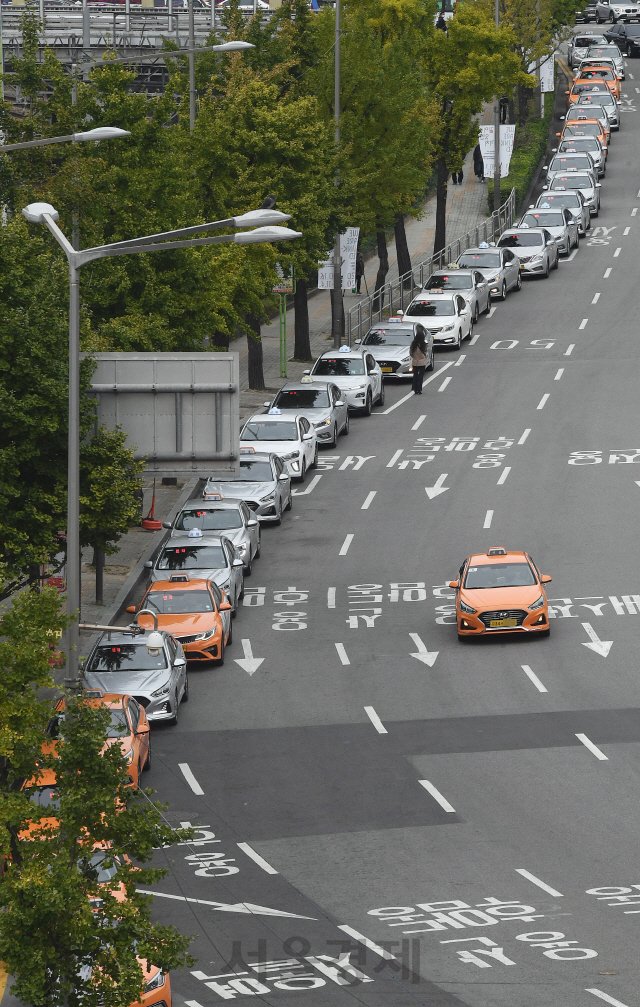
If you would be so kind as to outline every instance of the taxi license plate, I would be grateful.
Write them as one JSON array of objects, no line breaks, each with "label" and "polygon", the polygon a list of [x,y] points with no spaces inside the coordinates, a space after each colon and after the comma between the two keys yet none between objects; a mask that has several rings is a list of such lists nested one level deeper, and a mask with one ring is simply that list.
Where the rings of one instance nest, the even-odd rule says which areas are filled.
[{"label": "taxi license plate", "polygon": [[382,366],[381,369],[382,372],[392,372],[393,368],[389,366]]},{"label": "taxi license plate", "polygon": [[517,619],[513,618],[507,618],[509,619],[495,620],[490,620],[490,628],[508,627],[517,626]]},{"label": "taxi license plate", "polygon": [[520,264],[520,269],[523,270],[525,268],[523,263]]}]

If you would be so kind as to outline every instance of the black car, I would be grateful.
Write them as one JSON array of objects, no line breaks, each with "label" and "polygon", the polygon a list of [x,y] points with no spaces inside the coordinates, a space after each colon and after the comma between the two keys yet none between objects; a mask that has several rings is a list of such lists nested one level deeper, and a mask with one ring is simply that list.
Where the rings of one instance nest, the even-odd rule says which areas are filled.
[{"label": "black car", "polygon": [[596,7],[596,3],[587,4],[582,11],[576,11],[576,23],[587,23],[597,20]]},{"label": "black car", "polygon": [[616,44],[622,52],[631,57],[636,57],[640,56],[640,24],[624,23],[618,23],[613,25],[604,32],[605,38],[612,44]]}]

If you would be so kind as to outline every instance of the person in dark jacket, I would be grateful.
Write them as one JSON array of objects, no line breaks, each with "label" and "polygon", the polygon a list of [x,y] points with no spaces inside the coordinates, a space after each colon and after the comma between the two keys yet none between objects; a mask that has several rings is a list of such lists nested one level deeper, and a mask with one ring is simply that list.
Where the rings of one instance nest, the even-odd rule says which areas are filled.
[{"label": "person in dark jacket", "polygon": [[462,184],[464,175],[462,168],[459,172],[452,172],[452,178],[453,184]]},{"label": "person in dark jacket", "polygon": [[446,32],[447,30],[446,21],[441,11],[437,19],[435,27]]},{"label": "person in dark jacket", "polygon": [[474,149],[473,154],[474,172],[480,182],[485,182],[484,169],[484,163],[479,142]]},{"label": "person in dark jacket", "polygon": [[361,283],[365,270],[365,265],[362,252],[359,249],[356,256],[355,266],[356,286],[356,290],[358,294],[361,292]]},{"label": "person in dark jacket", "polygon": [[412,389],[415,394],[422,394],[422,389],[425,370],[428,358],[426,343],[423,334],[417,334],[410,345],[410,355],[412,363]]}]

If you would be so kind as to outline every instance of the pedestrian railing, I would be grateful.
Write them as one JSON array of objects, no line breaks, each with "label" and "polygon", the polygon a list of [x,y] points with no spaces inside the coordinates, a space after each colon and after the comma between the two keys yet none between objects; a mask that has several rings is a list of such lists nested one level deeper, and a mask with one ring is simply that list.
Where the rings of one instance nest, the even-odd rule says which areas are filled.
[{"label": "pedestrian railing", "polygon": [[397,279],[386,284],[350,308],[345,316],[345,334],[348,344],[364,335],[372,323],[383,320],[399,310],[404,310],[411,301],[417,289],[421,289],[431,273],[436,269],[445,267],[469,247],[475,247],[482,242],[494,241],[513,221],[516,210],[516,191],[514,187],[504,204],[483,222]]}]

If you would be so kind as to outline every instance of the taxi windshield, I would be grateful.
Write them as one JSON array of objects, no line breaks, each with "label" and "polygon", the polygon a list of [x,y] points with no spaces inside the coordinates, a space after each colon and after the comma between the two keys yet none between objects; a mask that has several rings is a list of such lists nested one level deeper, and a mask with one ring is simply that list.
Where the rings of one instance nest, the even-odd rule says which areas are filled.
[{"label": "taxi windshield", "polygon": [[228,565],[222,545],[214,544],[199,546],[185,546],[165,547],[157,565],[157,569],[163,570],[214,569],[224,568]]},{"label": "taxi windshield", "polygon": [[47,785],[45,786],[38,786],[31,789],[30,787],[29,799],[33,804],[39,807],[47,807],[60,808],[60,798],[58,790],[55,785]]},{"label": "taxi windshield", "polygon": [[246,424],[241,434],[241,440],[252,441],[293,441],[298,440],[298,430],[295,422],[289,421],[278,421],[270,422],[252,421]]},{"label": "taxi windshield", "polygon": [[270,462],[266,461],[254,461],[243,459],[240,462],[240,474],[238,478],[240,481],[261,482],[271,482],[274,478],[272,471]]},{"label": "taxi windshield", "polygon": [[455,313],[453,301],[449,300],[438,301],[434,300],[419,299],[412,302],[407,311],[407,315],[424,316],[437,316],[452,315]]},{"label": "taxi windshield", "polygon": [[365,375],[364,361],[362,358],[354,359],[355,358],[334,357],[332,358],[322,358],[318,360],[312,372],[315,375],[344,377],[354,375]]},{"label": "taxi windshield", "polygon": [[543,236],[539,233],[532,233],[528,231],[506,234],[501,237],[499,241],[499,247],[508,247],[512,248],[537,246],[543,244]]},{"label": "taxi windshield", "polygon": [[593,165],[590,159],[584,154],[573,154],[566,156],[558,156],[554,157],[549,167],[549,171],[560,171],[565,170],[570,167],[592,169]]},{"label": "taxi windshield", "polygon": [[555,193],[544,196],[544,201],[556,207],[580,208],[581,204],[579,196],[575,193],[568,193],[564,194],[558,193]]},{"label": "taxi windshield", "polygon": [[608,89],[605,84],[606,90],[596,93],[582,94],[579,105],[577,106],[582,112],[590,104],[604,106],[615,105],[615,100]]},{"label": "taxi windshield", "polygon": [[587,123],[565,127],[564,134],[565,137],[575,137],[577,138],[583,135],[587,137],[599,137],[601,134],[601,130],[598,124],[594,122],[595,123]]},{"label": "taxi windshield", "polygon": [[405,327],[403,328],[394,326],[393,328],[383,329],[373,329],[366,335],[363,341],[363,345],[376,346],[390,345],[397,346],[405,346],[410,344],[413,339],[413,328]]},{"label": "taxi windshield", "polygon": [[185,510],[179,515],[174,529],[188,531],[196,528],[205,531],[225,530],[243,527],[243,523],[239,510],[235,508],[217,508],[213,509],[195,509]]},{"label": "taxi windshield", "polygon": [[571,138],[563,140],[560,145],[560,151],[562,152],[574,150],[578,152],[583,151],[598,152],[599,145],[595,136],[589,136],[581,137],[571,136]]},{"label": "taxi windshield", "polygon": [[613,71],[610,67],[606,67],[585,68],[579,72],[578,82],[585,80],[595,80],[599,79],[604,80],[611,80],[615,79]]},{"label": "taxi windshield", "polygon": [[491,252],[481,252],[479,253],[465,253],[460,256],[456,263],[461,267],[485,269],[490,269],[499,268],[501,264],[499,254]]},{"label": "taxi windshield", "polygon": [[154,591],[149,593],[144,602],[144,608],[148,608],[160,614],[178,614],[205,613],[214,611],[212,598],[208,591],[204,590],[175,591]]},{"label": "taxi windshield", "polygon": [[593,179],[589,176],[576,173],[576,174],[556,176],[551,183],[552,189],[563,188],[593,188]]},{"label": "taxi windshield", "polygon": [[470,274],[453,272],[445,275],[433,275],[426,281],[425,288],[428,289],[438,288],[445,289],[470,289],[473,285],[473,281]]},{"label": "taxi windshield", "polygon": [[528,563],[522,562],[504,562],[506,563],[485,564],[477,566],[469,566],[465,578],[464,587],[470,589],[488,589],[510,587],[532,586],[536,584],[536,580]]},{"label": "taxi windshield", "polygon": [[113,672],[151,670],[157,670],[166,668],[166,661],[163,647],[158,654],[150,654],[145,642],[126,644],[108,644],[97,646],[88,666],[89,672]]},{"label": "taxi windshield", "polygon": [[561,210],[554,211],[548,210],[533,211],[526,214],[522,223],[526,223],[532,227],[559,227],[565,225],[565,220]]},{"label": "taxi windshield", "polygon": [[606,56],[614,58],[621,58],[621,54],[617,46],[611,45],[598,47],[590,46],[587,54],[587,58],[592,58],[600,56]]},{"label": "taxi windshield", "polygon": [[586,48],[593,47],[594,43],[594,37],[589,35],[585,36],[576,36],[574,40],[574,46],[578,48]]},{"label": "taxi windshield", "polygon": [[329,397],[327,389],[310,388],[284,390],[278,393],[274,401],[274,405],[281,409],[298,409],[321,408],[329,406]]},{"label": "taxi windshield", "polygon": [[596,80],[592,81],[583,81],[575,84],[572,90],[572,94],[583,94],[586,92],[590,93],[604,92],[609,93],[609,90],[605,82],[600,83]]}]

